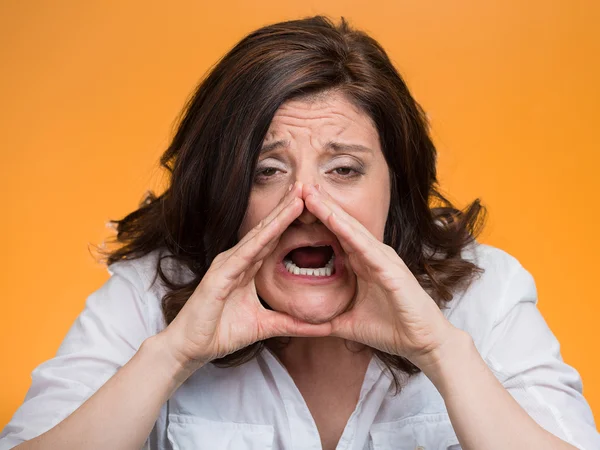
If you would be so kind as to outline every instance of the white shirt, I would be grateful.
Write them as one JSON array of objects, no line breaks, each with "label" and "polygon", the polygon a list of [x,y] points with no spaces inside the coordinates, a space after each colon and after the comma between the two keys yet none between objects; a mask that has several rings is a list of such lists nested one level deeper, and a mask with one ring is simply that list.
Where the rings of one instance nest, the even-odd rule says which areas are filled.
[{"label": "white shirt", "polygon": [[[537,293],[534,279],[512,255],[491,246],[476,244],[463,250],[463,256],[486,270],[464,293],[456,295],[443,312],[450,322],[471,335],[478,350],[497,378],[534,420],[547,430],[582,450],[600,450],[600,438],[589,406],[582,394],[582,382],[577,370],[563,362],[558,342],[537,308]],[[0,450],[9,449],[50,429],[74,411],[134,355],[143,341],[166,327],[160,311],[160,300],[165,291],[159,281],[153,285],[157,251],[141,259],[115,263],[109,269],[110,279],[87,298],[85,307],[68,332],[55,357],[39,365],[32,371],[32,383],[23,402],[0,435]],[[235,368],[218,368],[209,363],[192,375],[163,406],[144,448],[148,450],[208,449],[251,450],[296,450],[321,449],[319,434],[307,405],[286,369],[267,348],[253,360]],[[390,378],[373,357],[366,373],[358,403],[345,428],[337,450],[395,449],[456,450],[460,448],[441,395],[423,372],[409,379],[398,396],[392,396]]]}]

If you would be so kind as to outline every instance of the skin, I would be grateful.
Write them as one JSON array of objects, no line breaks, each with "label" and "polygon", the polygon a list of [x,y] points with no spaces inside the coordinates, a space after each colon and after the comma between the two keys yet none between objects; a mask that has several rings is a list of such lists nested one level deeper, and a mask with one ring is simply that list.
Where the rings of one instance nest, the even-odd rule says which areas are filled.
[{"label": "skin", "polygon": [[[294,192],[298,190],[304,200],[310,186],[318,185],[335,199],[338,204],[355,217],[376,237],[382,241],[390,202],[390,185],[389,170],[381,149],[377,131],[371,118],[336,91],[308,99],[296,99],[284,103],[275,114],[265,138],[245,218],[239,231],[240,239],[269,214],[289,191],[289,186],[295,182]],[[257,293],[275,310],[311,324],[326,324],[351,308],[357,292],[357,280],[343,247],[334,233],[310,211],[304,201],[300,214],[281,235],[274,251],[264,258],[254,280]],[[369,347],[353,345],[354,341],[333,335],[317,337],[292,337],[283,349],[273,345],[273,341],[266,343],[283,363],[301,391],[318,426],[324,448],[334,448],[346,421],[355,407],[364,376],[372,353]],[[290,247],[329,240],[336,250],[336,276],[324,283],[322,277],[318,283],[291,278],[283,268],[280,260]],[[340,144],[361,146],[362,150],[346,147],[342,148]],[[331,408],[331,398],[336,398],[335,408]]]},{"label": "skin", "polygon": [[[484,362],[469,334],[448,322],[394,250],[381,242],[389,201],[389,179],[372,123],[343,98],[335,93],[313,102],[290,102],[282,106],[273,123],[268,139],[287,136],[291,146],[278,157],[285,164],[279,177],[255,185],[239,244],[216,257],[205,277],[174,320],[163,331],[147,339],[133,357],[78,409],[55,427],[35,438],[16,447],[20,449],[60,448],[119,449],[141,448],[155,423],[161,407],[194,372],[208,362],[257,341],[291,335],[291,342],[279,356],[296,382],[318,426],[324,449],[335,449],[340,434],[355,406],[370,353],[352,353],[344,344],[351,341],[409,358],[432,381],[444,400],[453,427],[463,450],[548,449],[577,449],[540,427],[506,390]],[[296,286],[297,281],[278,279],[275,271],[279,253],[298,240],[313,237],[338,239],[344,274],[330,284]],[[351,154],[326,154],[323,143],[333,137],[367,145],[373,152],[361,153],[366,170],[356,181],[337,180],[329,169],[338,158],[349,159]],[[258,301],[257,291],[276,311],[265,310]]]},{"label": "skin", "polygon": [[[279,147],[262,154],[257,165],[258,173],[250,197],[247,213],[240,230],[240,236],[244,235],[271,211],[288,191],[289,185],[297,181],[307,184],[319,184],[350,214],[358,220],[375,236],[382,239],[390,201],[389,171],[380,146],[377,132],[370,118],[356,108],[338,92],[312,101],[290,101],[282,105],[273,118],[263,146],[282,140],[289,141],[287,148]],[[317,286],[290,282],[274,272],[278,257],[283,249],[306,240],[315,242],[324,239],[337,241],[337,237],[306,208],[282,235],[278,247],[264,261],[255,278],[258,292],[272,308],[312,323],[321,323],[331,320],[347,307],[355,291],[354,275],[348,270],[334,283]],[[331,141],[347,144],[358,144],[368,147],[368,152],[327,150],[326,144]]]},{"label": "skin", "polygon": [[[390,185],[389,170],[381,149],[377,131],[370,117],[356,107],[340,92],[331,92],[309,100],[295,99],[284,103],[275,114],[263,144],[267,151],[260,155],[257,166],[257,172],[248,208],[238,235],[243,236],[269,214],[287,192],[291,183],[298,182],[305,186],[318,184],[346,211],[358,220],[374,236],[382,240],[390,202]],[[275,250],[265,258],[255,278],[257,293],[275,310],[285,313],[309,323],[327,323],[349,308],[356,293],[356,278],[336,235],[332,232],[305,206],[299,217],[284,231]],[[343,260],[344,269],[340,277],[330,283],[315,285],[291,281],[276,270],[283,250],[307,240],[311,242],[331,240],[336,242],[341,253],[335,256]],[[349,364],[356,364],[357,355],[349,351],[343,338],[332,336],[316,338],[294,338],[279,356],[289,367],[302,366],[309,370],[346,359]],[[365,146],[363,151],[352,149],[332,149],[326,145],[330,142]],[[268,149],[277,141],[286,141],[287,145]],[[359,357],[363,362],[370,357],[367,352]]]},{"label": "skin", "polygon": [[[394,250],[381,242],[389,203],[389,177],[373,124],[341,96],[334,93],[313,102],[294,101],[283,105],[273,122],[267,139],[289,138],[290,145],[278,158],[284,162],[281,172],[267,171],[270,175],[281,174],[265,183],[258,183],[253,190],[243,231],[267,215],[281,197],[289,183],[296,182],[290,192],[297,192],[300,184],[303,212],[281,234],[275,251],[263,258],[255,279],[257,291],[275,310],[307,322],[332,326],[327,334],[316,337],[293,337],[287,348],[279,355],[303,393],[322,434],[323,448],[336,448],[339,433],[355,403],[350,390],[360,386],[369,352],[361,368],[352,364],[352,358],[361,358],[347,349],[344,342],[355,342],[408,358],[432,381],[444,399],[451,421],[463,450],[496,450],[512,448],[576,449],[569,444],[543,429],[515,400],[492,373],[476,348],[470,335],[449,322]],[[289,278],[287,284],[277,278],[276,266],[280,249],[305,237],[320,237],[328,231],[335,236],[343,250],[344,270],[343,283],[299,288]],[[324,151],[324,143],[334,137],[354,140],[372,149],[365,161],[366,173],[355,182],[337,181],[326,168],[333,158]],[[341,409],[327,410],[327,404],[316,401],[332,392],[337,400],[349,400]],[[343,384],[347,390],[333,391]],[[347,378],[354,373],[355,379]]]}]

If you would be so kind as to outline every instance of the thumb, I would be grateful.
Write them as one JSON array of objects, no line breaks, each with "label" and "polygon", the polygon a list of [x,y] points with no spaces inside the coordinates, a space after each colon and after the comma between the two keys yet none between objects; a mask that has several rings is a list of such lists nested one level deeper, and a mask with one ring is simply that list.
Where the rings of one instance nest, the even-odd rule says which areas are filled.
[{"label": "thumb", "polygon": [[345,339],[355,340],[353,338],[354,336],[352,322],[352,310],[341,314],[332,319],[331,324],[331,335]]},{"label": "thumb", "polygon": [[284,313],[268,310],[263,310],[259,316],[259,320],[261,339],[266,339],[274,337],[322,337],[330,335],[332,328],[330,322],[319,324],[312,324],[293,317]]}]

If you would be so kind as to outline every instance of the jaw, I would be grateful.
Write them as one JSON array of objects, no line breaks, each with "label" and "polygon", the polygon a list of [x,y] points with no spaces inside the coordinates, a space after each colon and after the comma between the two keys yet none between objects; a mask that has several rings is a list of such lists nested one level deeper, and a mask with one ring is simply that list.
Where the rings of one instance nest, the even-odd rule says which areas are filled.
[{"label": "jaw", "polygon": [[258,272],[255,280],[258,293],[271,308],[277,311],[285,313],[304,321],[315,324],[324,323],[329,321],[347,309],[354,296],[355,290],[355,277],[350,277],[347,269],[340,272],[338,277],[332,282],[321,282],[313,280],[300,280],[278,275],[273,269],[263,273],[264,265]]},{"label": "jaw", "polygon": [[304,295],[300,298],[293,296],[289,301],[289,314],[306,322],[316,324],[328,322],[345,310],[350,299],[343,297],[338,293],[329,295]]}]

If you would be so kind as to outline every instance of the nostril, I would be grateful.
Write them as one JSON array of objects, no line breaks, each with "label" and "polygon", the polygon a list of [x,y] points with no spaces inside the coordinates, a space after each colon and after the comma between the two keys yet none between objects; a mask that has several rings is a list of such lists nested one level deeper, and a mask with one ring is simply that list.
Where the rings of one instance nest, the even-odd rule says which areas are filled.
[{"label": "nostril", "polygon": [[308,225],[317,224],[321,223],[319,219],[311,212],[305,207],[304,208],[301,214],[294,220],[293,224],[299,225],[301,224]]},{"label": "nostril", "polygon": [[317,224],[315,225],[321,224],[320,220],[315,217],[313,220],[308,220],[304,218],[299,217],[293,221],[291,225],[293,226],[310,225]]}]

